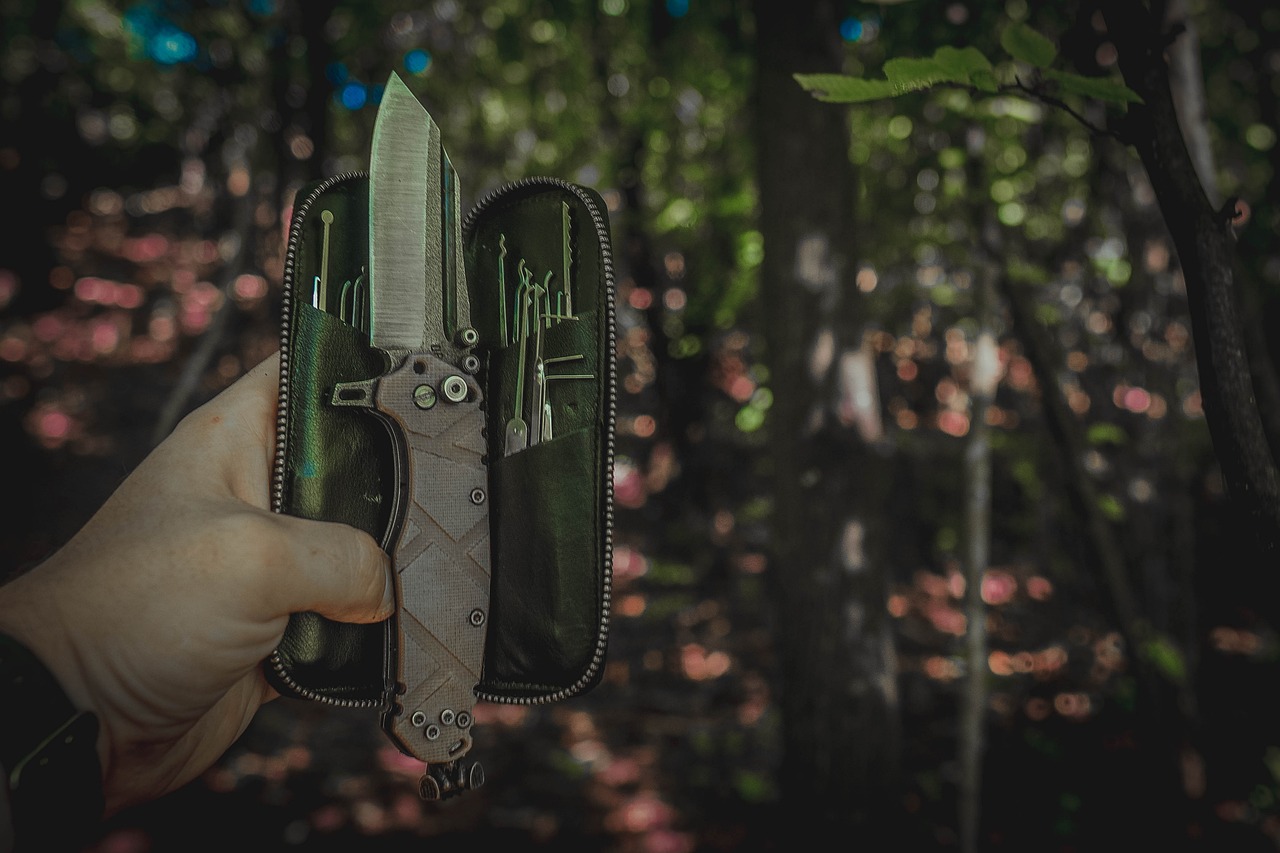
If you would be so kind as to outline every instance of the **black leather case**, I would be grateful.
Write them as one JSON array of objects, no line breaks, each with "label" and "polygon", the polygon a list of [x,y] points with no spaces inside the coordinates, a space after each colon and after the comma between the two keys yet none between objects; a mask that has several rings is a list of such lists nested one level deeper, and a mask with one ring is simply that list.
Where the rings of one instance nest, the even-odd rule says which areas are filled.
[{"label": "black leather case", "polygon": [[[477,378],[484,392],[490,515],[490,605],[482,677],[476,691],[479,700],[525,704],[561,700],[592,688],[601,675],[607,643],[611,587],[612,479],[615,408],[615,308],[607,214],[601,198],[590,189],[556,179],[534,177],[503,187],[480,202],[462,224],[471,320],[479,334]],[[343,522],[366,531],[387,547],[392,509],[392,439],[384,423],[364,410],[330,404],[335,384],[378,377],[390,367],[381,351],[371,346],[361,318],[367,314],[368,182],[366,173],[347,173],[306,187],[295,204],[286,259],[281,335],[281,376],[272,500],[274,510],[302,517]],[[264,666],[269,679],[282,694],[347,706],[382,706],[393,681],[388,665],[389,622],[369,625],[337,623],[312,612],[293,614],[281,642]],[[542,307],[546,438],[518,452],[507,453],[506,436],[519,386],[527,395],[534,378],[518,376],[517,296],[522,283],[546,284]],[[315,291],[324,276],[323,308]]]}]

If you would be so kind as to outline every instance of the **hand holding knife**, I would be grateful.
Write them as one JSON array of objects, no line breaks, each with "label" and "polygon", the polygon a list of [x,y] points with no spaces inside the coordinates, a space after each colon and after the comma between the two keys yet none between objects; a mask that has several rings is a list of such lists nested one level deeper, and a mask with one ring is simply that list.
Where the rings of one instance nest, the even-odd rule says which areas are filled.
[{"label": "hand holding knife", "polygon": [[461,218],[457,176],[442,146],[440,130],[398,76],[391,74],[376,118],[370,170],[344,172],[309,184],[295,200],[285,260],[276,450],[271,487],[273,511],[346,523],[373,535],[392,559],[397,610],[385,623],[346,624],[313,612],[292,613],[283,636],[263,668],[280,693],[342,707],[380,709],[383,731],[401,752],[426,763],[422,797],[439,800],[483,783],[483,772],[469,758],[476,701],[527,705],[557,702],[589,691],[602,678],[611,602],[612,476],[616,389],[616,322],[607,208],[597,192],[558,178],[529,176],[489,191]]}]

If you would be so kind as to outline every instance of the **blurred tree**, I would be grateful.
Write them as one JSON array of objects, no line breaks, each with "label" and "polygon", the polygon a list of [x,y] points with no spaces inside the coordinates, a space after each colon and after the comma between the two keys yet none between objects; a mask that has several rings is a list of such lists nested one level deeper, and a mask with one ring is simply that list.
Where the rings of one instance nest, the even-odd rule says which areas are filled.
[{"label": "blurred tree", "polygon": [[848,125],[841,112],[817,109],[795,97],[794,72],[839,69],[842,59],[837,3],[818,0],[796,4],[757,3],[757,150],[764,257],[761,273],[764,335],[774,396],[767,436],[775,530],[770,553],[781,663],[778,701],[783,715],[781,795],[797,838],[889,838],[901,784],[893,641],[884,604],[887,595],[882,536],[889,469],[878,445],[882,428],[864,337],[868,321],[865,304],[854,282],[861,235],[855,217],[858,186],[848,158]]}]

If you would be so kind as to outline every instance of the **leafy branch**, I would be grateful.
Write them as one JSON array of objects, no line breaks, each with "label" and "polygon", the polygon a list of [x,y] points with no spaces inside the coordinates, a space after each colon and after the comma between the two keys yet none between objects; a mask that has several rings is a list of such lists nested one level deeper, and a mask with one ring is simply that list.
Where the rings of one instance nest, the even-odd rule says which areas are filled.
[{"label": "leafy branch", "polygon": [[[885,61],[881,78],[859,77],[840,74],[795,74],[796,81],[819,100],[834,103],[862,103],[886,99],[935,88],[958,88],[984,95],[1012,94],[1032,98],[1062,110],[1096,133],[1108,132],[1093,125],[1064,99],[1082,97],[1117,104],[1141,103],[1141,99],[1132,89],[1117,80],[1086,76],[1052,67],[1058,56],[1058,49],[1052,40],[1023,23],[1014,23],[1002,30],[1000,42],[1009,58],[996,64],[976,47],[941,46],[929,57],[898,57]],[[1030,66],[1031,73],[1025,82],[1018,72],[1019,63]]]}]

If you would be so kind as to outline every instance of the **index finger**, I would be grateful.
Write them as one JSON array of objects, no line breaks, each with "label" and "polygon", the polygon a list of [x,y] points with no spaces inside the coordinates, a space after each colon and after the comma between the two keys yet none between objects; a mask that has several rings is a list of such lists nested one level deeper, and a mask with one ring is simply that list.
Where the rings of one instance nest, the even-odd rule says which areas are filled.
[{"label": "index finger", "polygon": [[239,499],[263,509],[268,508],[269,483],[275,448],[275,418],[279,380],[280,357],[278,351],[259,363],[212,399],[184,417],[172,434],[157,450],[183,453],[198,463],[198,467],[223,480],[232,494]]}]

